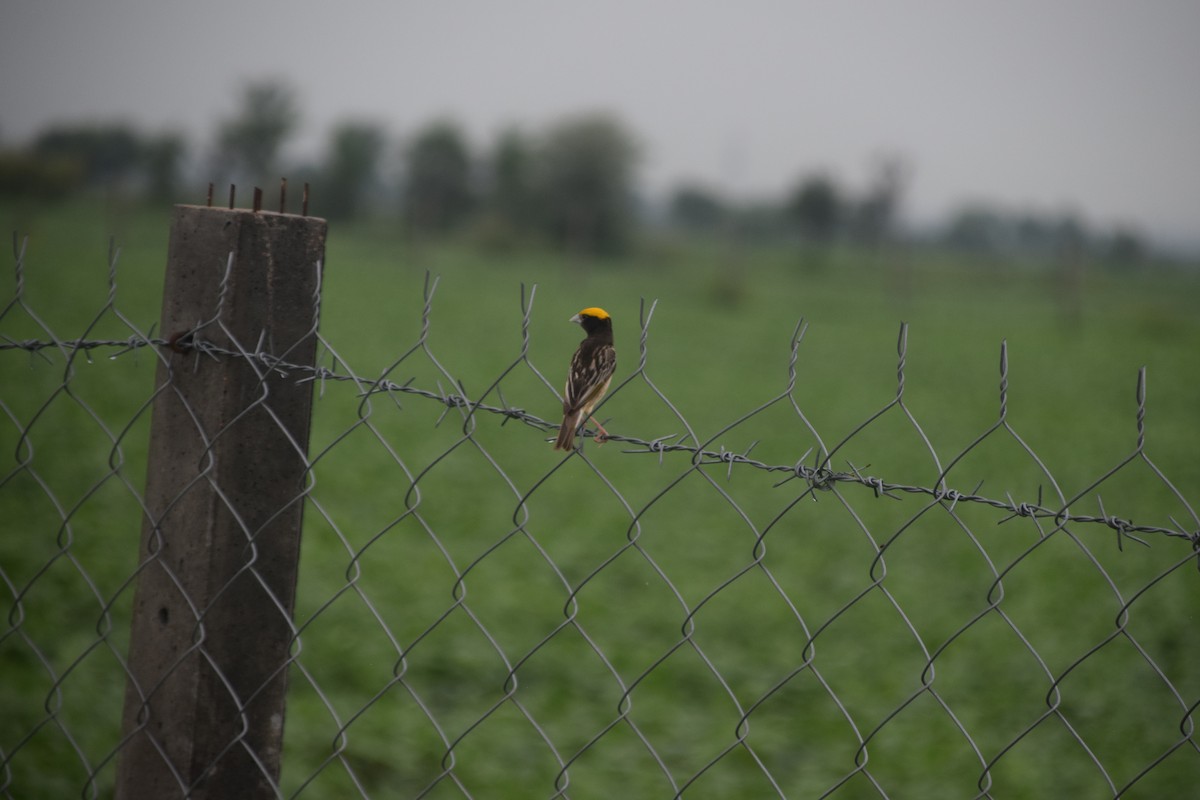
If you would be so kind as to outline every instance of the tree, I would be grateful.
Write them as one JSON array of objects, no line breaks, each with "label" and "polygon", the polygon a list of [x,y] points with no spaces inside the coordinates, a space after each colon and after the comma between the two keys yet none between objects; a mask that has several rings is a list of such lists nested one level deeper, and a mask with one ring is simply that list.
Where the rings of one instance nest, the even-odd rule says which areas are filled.
[{"label": "tree", "polygon": [[719,227],[728,217],[728,210],[724,201],[715,191],[695,184],[685,184],[678,187],[670,197],[669,212],[672,222],[685,229],[693,231],[712,231]]},{"label": "tree", "polygon": [[320,191],[318,195],[320,212],[331,219],[341,219],[353,217],[359,213],[364,199],[371,188],[386,141],[386,137],[381,127],[373,123],[349,121],[338,124],[332,132],[328,154],[322,170]]},{"label": "tree", "polygon": [[72,161],[76,163],[86,183],[101,185],[128,178],[139,167],[142,154],[142,142],[131,128],[122,124],[108,125],[68,125],[51,127],[41,132],[33,141],[33,155],[40,159]]},{"label": "tree", "polygon": [[590,114],[566,119],[551,127],[542,141],[539,154],[537,187],[545,210],[542,224],[552,240],[571,250],[596,254],[614,254],[625,248],[630,238],[633,172],[637,157],[637,147],[632,137],[617,119],[604,114]]},{"label": "tree", "polygon": [[294,92],[288,85],[277,81],[263,81],[248,84],[242,92],[240,108],[236,115],[221,123],[217,138],[217,172],[229,177],[236,176],[259,185],[278,178],[279,156],[283,145],[296,129],[300,116]]},{"label": "tree", "polygon": [[406,154],[407,173],[403,193],[404,216],[411,227],[420,231],[444,232],[460,224],[473,207],[474,199],[471,184],[471,167],[468,149],[461,131],[454,122],[440,121],[431,124],[417,134]]},{"label": "tree", "polygon": [[1031,212],[1025,212],[1018,215],[1014,223],[1014,235],[1017,246],[1022,252],[1029,254],[1044,254],[1052,250],[1053,238],[1053,226],[1041,217]]},{"label": "tree", "polygon": [[1073,212],[1066,210],[1051,223],[1051,234],[1054,245],[1059,258],[1066,261],[1076,261],[1081,259],[1088,250],[1091,236],[1086,225],[1082,219]]},{"label": "tree", "polygon": [[906,161],[899,155],[886,155],[877,160],[872,186],[854,210],[853,231],[856,237],[865,244],[876,246],[884,244],[893,232],[902,194],[908,179],[910,170]]},{"label": "tree", "polygon": [[1013,225],[999,212],[986,205],[972,204],[955,211],[944,233],[944,240],[947,245],[959,250],[981,254],[995,255],[1005,250]]},{"label": "tree", "polygon": [[753,199],[739,205],[731,211],[731,225],[733,233],[740,239],[746,243],[777,241],[788,232],[788,221],[779,203],[760,199]]},{"label": "tree", "polygon": [[175,133],[167,133],[146,142],[143,148],[143,158],[146,177],[146,185],[147,195],[153,200],[159,202],[170,202],[177,198],[180,182],[180,174],[186,151],[186,144],[182,135]]},{"label": "tree", "polygon": [[1118,266],[1129,268],[1137,267],[1145,261],[1149,249],[1146,244],[1144,237],[1136,230],[1128,227],[1119,227],[1112,231],[1105,245],[1105,257],[1112,263]]},{"label": "tree", "polygon": [[832,179],[823,175],[812,175],[802,180],[794,189],[786,205],[786,214],[799,228],[804,236],[811,241],[824,244],[832,240],[841,223],[843,212],[840,192]]},{"label": "tree", "polygon": [[510,128],[500,134],[489,160],[489,180],[487,194],[487,204],[492,214],[515,232],[529,232],[536,224],[538,213],[538,200],[533,175],[535,154],[533,142],[518,129]]}]

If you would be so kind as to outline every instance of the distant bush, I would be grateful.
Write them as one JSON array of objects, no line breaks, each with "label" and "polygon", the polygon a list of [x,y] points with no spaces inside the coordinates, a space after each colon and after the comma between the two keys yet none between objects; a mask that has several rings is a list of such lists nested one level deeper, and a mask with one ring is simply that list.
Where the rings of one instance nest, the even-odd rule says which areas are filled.
[{"label": "distant bush", "polygon": [[64,156],[40,156],[18,151],[0,151],[0,196],[47,200],[58,200],[83,185],[85,177],[84,165],[77,159]]}]

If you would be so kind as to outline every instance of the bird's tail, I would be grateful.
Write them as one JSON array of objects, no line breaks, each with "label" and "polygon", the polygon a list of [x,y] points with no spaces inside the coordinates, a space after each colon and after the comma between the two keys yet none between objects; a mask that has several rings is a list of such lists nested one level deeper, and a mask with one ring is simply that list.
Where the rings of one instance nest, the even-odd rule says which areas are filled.
[{"label": "bird's tail", "polygon": [[564,417],[560,428],[555,445],[556,450],[568,451],[572,449],[575,436],[580,420],[580,414],[569,414]]}]

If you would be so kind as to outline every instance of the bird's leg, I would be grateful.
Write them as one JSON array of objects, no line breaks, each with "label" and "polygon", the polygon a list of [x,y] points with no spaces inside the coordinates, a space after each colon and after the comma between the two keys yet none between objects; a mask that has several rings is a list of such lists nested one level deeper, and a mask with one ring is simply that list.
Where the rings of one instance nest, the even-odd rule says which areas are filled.
[{"label": "bird's leg", "polygon": [[608,433],[598,421],[593,417],[589,417],[589,420],[595,425],[598,430],[598,432],[593,440],[599,444],[603,444],[608,438]]}]

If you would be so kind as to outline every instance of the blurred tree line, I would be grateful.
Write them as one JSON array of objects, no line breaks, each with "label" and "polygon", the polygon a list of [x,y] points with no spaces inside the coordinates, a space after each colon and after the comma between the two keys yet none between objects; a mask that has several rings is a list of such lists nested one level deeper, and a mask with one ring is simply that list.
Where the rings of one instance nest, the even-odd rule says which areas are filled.
[{"label": "blurred tree line", "polygon": [[[489,147],[477,153],[454,120],[434,120],[395,144],[381,124],[368,120],[344,120],[334,127],[316,164],[287,164],[282,153],[297,132],[302,116],[294,89],[276,80],[245,85],[231,114],[219,121],[207,156],[195,157],[185,136],[177,132],[146,134],[124,124],[60,124],[41,131],[24,148],[0,148],[0,196],[52,201],[89,189],[119,190],[160,203],[196,198],[195,183],[271,187],[283,175],[312,185],[310,212],[338,221],[370,216],[397,218],[409,235],[420,237],[468,235],[488,248],[510,248],[537,242],[581,253],[616,254],[628,249],[640,229],[653,221],[679,234],[794,243],[812,257],[842,243],[877,247],[898,242],[903,233],[898,222],[910,168],[901,156],[879,158],[866,188],[854,193],[824,171],[799,176],[783,198],[734,202],[714,188],[690,181],[674,188],[661,214],[650,214],[636,195],[639,148],[636,138],[616,116],[599,113],[568,117],[533,132],[514,127],[500,133]],[[1092,233],[1077,216],[1011,213],[977,204],[962,209],[925,240],[977,256],[1033,257],[1089,254],[1133,265],[1147,257],[1147,242],[1132,228]]]}]

